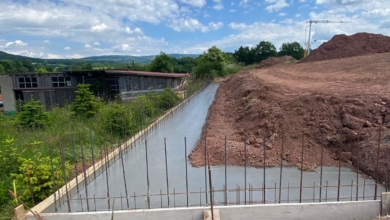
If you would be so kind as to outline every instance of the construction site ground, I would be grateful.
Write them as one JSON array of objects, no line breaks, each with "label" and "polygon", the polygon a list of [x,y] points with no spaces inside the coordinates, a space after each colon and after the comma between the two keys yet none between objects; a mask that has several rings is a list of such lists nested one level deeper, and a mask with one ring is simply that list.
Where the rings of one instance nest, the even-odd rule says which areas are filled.
[{"label": "construction site ground", "polygon": [[209,115],[202,134],[201,140],[191,154],[190,158],[193,166],[204,166],[204,147],[206,143],[211,165],[224,165],[224,156],[225,136],[227,140],[227,165],[245,165],[245,144],[247,148],[247,165],[257,167],[262,167],[264,163],[263,158],[263,143],[265,139],[266,151],[266,166],[280,166],[281,160],[282,138],[284,142],[284,149],[282,154],[283,166],[296,166],[301,169],[302,156],[302,142],[304,143],[303,170],[313,170],[320,165],[322,145],[324,147],[323,166],[338,166],[340,158],[341,166],[356,167],[360,162],[360,170],[375,178],[376,171],[377,151],[379,143],[379,129],[381,131],[378,173],[381,181],[388,180],[388,174],[390,170],[390,134],[388,130],[390,126],[390,71],[389,67],[390,53],[384,53],[357,57],[291,64],[280,64],[267,68],[244,71],[222,80],[214,101],[209,110]]}]

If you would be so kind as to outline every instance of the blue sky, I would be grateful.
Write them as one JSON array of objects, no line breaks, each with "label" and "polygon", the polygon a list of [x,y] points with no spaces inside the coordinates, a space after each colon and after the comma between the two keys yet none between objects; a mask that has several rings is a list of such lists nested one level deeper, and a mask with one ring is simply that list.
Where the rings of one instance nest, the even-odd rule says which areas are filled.
[{"label": "blue sky", "polygon": [[0,50],[10,53],[41,58],[76,58],[88,56],[107,55],[152,55],[160,52],[196,54],[201,53],[214,45],[225,51],[233,52],[240,46],[253,46],[263,40],[273,42],[278,49],[285,42],[297,41],[305,46],[305,22],[309,20],[320,20],[343,21],[349,23],[314,24],[312,30],[312,47],[315,48],[336,34],[353,34],[359,32],[366,32],[390,35],[390,0],[384,0],[219,0],[76,0],[0,0]]}]

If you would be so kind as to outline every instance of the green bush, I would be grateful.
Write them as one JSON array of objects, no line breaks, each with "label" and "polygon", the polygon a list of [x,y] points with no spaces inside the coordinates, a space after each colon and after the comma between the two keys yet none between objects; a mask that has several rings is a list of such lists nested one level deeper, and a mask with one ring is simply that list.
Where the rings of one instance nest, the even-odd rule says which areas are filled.
[{"label": "green bush", "polygon": [[102,109],[101,111],[103,127],[106,132],[110,134],[112,133],[114,135],[120,136],[132,134],[136,128],[136,124],[133,121],[133,113],[132,111],[128,109],[122,104],[120,104],[115,102],[115,103],[109,105]]},{"label": "green bush", "polygon": [[44,106],[40,104],[40,102],[41,101],[32,99],[27,103],[25,104],[20,107],[20,111],[17,114],[15,119],[15,123],[24,127],[33,128],[42,128],[50,123],[48,115],[44,110]]},{"label": "green bush", "polygon": [[[18,197],[23,201],[31,201],[30,186],[31,185],[34,200],[36,203],[41,201],[45,199],[53,193],[54,185],[56,184],[58,189],[65,184],[63,168],[59,158],[57,157],[53,159],[54,179],[52,173],[52,169],[50,157],[42,157],[38,152],[34,156],[28,159],[27,158],[19,157],[18,160],[20,165],[17,173],[12,173],[11,178],[15,180],[18,190]],[[67,161],[65,164],[65,175],[68,179],[71,169],[71,167]],[[30,178],[28,178],[27,172],[29,172]],[[30,205],[32,203],[26,202]]]},{"label": "green bush", "polygon": [[99,104],[96,100],[94,95],[93,94],[90,90],[90,85],[88,84],[78,84],[77,89],[75,92],[76,93],[76,97],[72,105],[71,106],[71,110],[73,114],[80,116],[91,117],[95,116],[99,109]]},{"label": "green bush", "polygon": [[180,99],[178,97],[170,87],[168,87],[164,89],[164,90],[158,97],[158,105],[160,109],[162,109],[166,110],[172,107],[177,104]]},{"label": "green bush", "polygon": [[137,100],[135,104],[139,107],[141,108],[141,112],[146,116],[150,117],[154,115],[155,113],[155,107],[152,102],[151,99],[152,96],[140,95],[141,96],[137,96]]}]

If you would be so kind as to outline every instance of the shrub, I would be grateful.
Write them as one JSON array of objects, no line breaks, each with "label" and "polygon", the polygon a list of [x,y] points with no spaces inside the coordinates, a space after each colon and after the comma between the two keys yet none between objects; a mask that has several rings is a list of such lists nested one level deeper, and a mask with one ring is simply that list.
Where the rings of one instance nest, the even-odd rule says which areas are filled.
[{"label": "shrub", "polygon": [[[20,157],[18,158],[20,166],[17,173],[12,173],[11,176],[15,181],[18,188],[18,197],[23,201],[31,201],[30,186],[32,187],[34,201],[38,202],[43,200],[53,193],[53,188],[56,183],[58,188],[65,184],[63,176],[64,176],[62,165],[59,158],[53,158],[54,182],[52,175],[52,167],[50,157],[42,157],[38,152],[33,158],[29,159],[24,158]],[[68,179],[71,169],[71,167],[67,161],[65,164],[65,175]],[[28,177],[27,172],[29,172],[30,178]],[[29,178],[31,183],[29,184]]]},{"label": "shrub", "polygon": [[165,110],[170,108],[174,106],[179,100],[179,99],[172,89],[169,87],[168,87],[164,89],[164,90],[160,95],[159,93],[158,100],[158,104],[159,108],[160,108]]},{"label": "shrub", "polygon": [[113,103],[108,106],[102,110],[101,114],[102,114],[103,123],[103,127],[106,132],[114,134],[119,136],[126,135],[133,133],[136,127],[134,122],[133,121],[133,113],[129,110],[122,104],[118,103]]},{"label": "shrub", "polygon": [[98,111],[99,107],[99,103],[96,101],[95,97],[91,91],[90,92],[90,88],[89,84],[78,84],[77,89],[75,92],[76,93],[76,97],[72,105],[71,104],[71,109],[72,113],[78,115],[87,117],[91,117],[95,116]]},{"label": "shrub", "polygon": [[41,101],[32,99],[27,103],[25,104],[20,107],[20,111],[16,114],[15,122],[17,125],[21,125],[25,127],[32,128],[41,128],[49,124],[49,119],[48,115],[44,110],[44,106],[40,104],[40,102]]},{"label": "shrub", "polygon": [[149,96],[143,95],[141,95],[137,97],[137,101],[136,103],[137,107],[140,107],[142,112],[144,115],[149,117],[153,116],[155,112],[155,108]]}]

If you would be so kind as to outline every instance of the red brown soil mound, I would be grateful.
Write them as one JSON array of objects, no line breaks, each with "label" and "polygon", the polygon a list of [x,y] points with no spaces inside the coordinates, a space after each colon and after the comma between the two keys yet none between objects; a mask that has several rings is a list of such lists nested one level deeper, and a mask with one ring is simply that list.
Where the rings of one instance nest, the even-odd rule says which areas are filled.
[{"label": "red brown soil mound", "polygon": [[295,62],[296,60],[296,59],[290,56],[283,56],[281,57],[270,57],[260,62],[260,64],[255,68],[261,69],[259,68],[264,68],[280,64],[283,64],[287,62]]},{"label": "red brown soil mound", "polygon": [[210,108],[209,115],[199,144],[190,155],[191,162],[195,166],[204,166],[204,146],[205,140],[211,164],[216,165],[224,164],[224,138],[227,137],[227,164],[232,165],[244,165],[245,160],[244,143],[246,142],[248,159],[246,163],[250,166],[263,167],[263,137],[266,143],[266,166],[279,166],[281,162],[281,151],[282,135],[284,130],[284,150],[282,157],[284,166],[301,166],[302,138],[304,136],[304,166],[310,169],[319,165],[321,160],[321,146],[325,146],[324,155],[324,166],[338,166],[340,158],[343,166],[354,167],[357,163],[357,147],[360,146],[359,160],[360,164],[360,169],[369,175],[375,176],[379,135],[378,131],[381,126],[381,145],[379,157],[379,173],[382,181],[390,177],[390,132],[390,96],[388,83],[390,79],[390,73],[387,69],[387,63],[390,58],[390,53],[371,56],[359,57],[319,62],[315,65],[307,64],[283,66],[242,72],[232,76],[220,85],[215,100]]},{"label": "red brown soil mound", "polygon": [[362,33],[358,33],[350,36],[344,35],[336,35],[329,41],[324,43],[299,63],[310,62],[350,57],[370,54],[390,52],[390,37],[379,34]]}]

